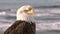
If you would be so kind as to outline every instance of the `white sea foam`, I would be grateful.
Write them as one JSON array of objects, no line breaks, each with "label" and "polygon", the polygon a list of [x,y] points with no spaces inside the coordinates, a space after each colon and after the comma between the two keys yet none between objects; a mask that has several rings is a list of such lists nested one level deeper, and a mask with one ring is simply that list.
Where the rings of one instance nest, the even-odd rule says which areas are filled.
[{"label": "white sea foam", "polygon": [[6,15],[6,12],[2,11],[4,12],[0,12],[0,15]]},{"label": "white sea foam", "polygon": [[36,29],[37,31],[44,30],[60,30],[60,22],[57,22],[53,23],[40,23],[36,24]]},{"label": "white sea foam", "polygon": [[60,13],[60,9],[52,9],[51,8],[50,13],[58,13],[56,14]]},{"label": "white sea foam", "polygon": [[10,26],[12,25],[10,24],[6,24],[0,23],[0,29],[4,31]]}]

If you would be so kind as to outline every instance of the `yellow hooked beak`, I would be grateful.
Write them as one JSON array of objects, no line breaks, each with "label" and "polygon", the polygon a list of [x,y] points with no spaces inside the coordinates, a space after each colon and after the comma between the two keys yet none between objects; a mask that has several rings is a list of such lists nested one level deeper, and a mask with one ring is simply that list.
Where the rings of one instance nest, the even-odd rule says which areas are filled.
[{"label": "yellow hooked beak", "polygon": [[34,15],[35,11],[34,13],[34,10],[29,11],[26,13],[33,15]]}]

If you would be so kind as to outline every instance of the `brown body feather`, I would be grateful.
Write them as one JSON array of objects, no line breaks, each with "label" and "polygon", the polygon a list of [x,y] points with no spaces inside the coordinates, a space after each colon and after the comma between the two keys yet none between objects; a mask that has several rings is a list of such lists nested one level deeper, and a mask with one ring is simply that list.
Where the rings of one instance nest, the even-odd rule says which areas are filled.
[{"label": "brown body feather", "polygon": [[35,32],[35,23],[31,22],[32,23],[29,23],[25,21],[17,21],[5,31],[4,34],[35,34],[36,30]]}]

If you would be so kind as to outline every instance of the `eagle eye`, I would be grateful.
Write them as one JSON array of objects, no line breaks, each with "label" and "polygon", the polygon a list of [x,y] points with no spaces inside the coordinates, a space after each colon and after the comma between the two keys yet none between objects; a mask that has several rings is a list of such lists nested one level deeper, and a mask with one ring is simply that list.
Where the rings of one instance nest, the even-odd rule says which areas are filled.
[{"label": "eagle eye", "polygon": [[33,8],[29,8],[29,12],[31,9]]},{"label": "eagle eye", "polygon": [[26,12],[28,12],[28,10],[23,10]]},{"label": "eagle eye", "polygon": [[23,10],[26,12],[30,11],[32,8],[27,9],[29,10]]}]

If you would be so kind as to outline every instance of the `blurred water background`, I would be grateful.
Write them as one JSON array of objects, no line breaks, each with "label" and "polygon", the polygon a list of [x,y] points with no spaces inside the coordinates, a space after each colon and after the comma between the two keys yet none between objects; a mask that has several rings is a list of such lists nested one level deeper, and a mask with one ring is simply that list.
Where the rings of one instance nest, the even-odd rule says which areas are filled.
[{"label": "blurred water background", "polygon": [[34,17],[36,24],[36,34],[60,34],[60,0],[0,0],[0,34],[3,34],[6,29],[13,24],[16,20],[16,12],[18,8],[24,5],[28,5],[27,4],[31,5],[34,9],[36,13],[35,13]]}]

